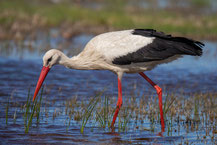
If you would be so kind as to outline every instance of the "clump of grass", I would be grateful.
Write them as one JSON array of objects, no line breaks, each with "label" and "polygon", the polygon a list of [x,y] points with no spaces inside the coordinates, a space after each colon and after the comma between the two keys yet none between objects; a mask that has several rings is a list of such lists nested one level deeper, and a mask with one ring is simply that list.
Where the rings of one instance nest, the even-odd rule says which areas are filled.
[{"label": "clump of grass", "polygon": [[[101,110],[102,111],[96,111],[96,121],[99,123],[100,127],[105,128],[106,128],[107,125],[109,127],[111,124],[111,117],[109,117],[109,109],[108,98],[109,97],[105,96],[104,103],[103,103],[104,105]],[[96,109],[99,110],[101,109]]]},{"label": "clump of grass", "polygon": [[[41,95],[38,103],[38,97],[35,98],[37,99],[33,100],[35,101],[31,103],[30,94],[30,90],[28,91],[28,95],[26,103],[26,110],[24,115],[24,119],[25,133],[28,133],[29,131],[30,126],[32,125],[32,121],[36,111],[36,118],[37,118],[36,122],[39,123],[40,110],[42,97],[43,93],[43,86],[41,90]],[[27,121],[28,119],[28,123]]]},{"label": "clump of grass", "polygon": [[194,107],[194,121],[200,121],[199,114],[199,96],[197,96],[196,98],[195,96]]},{"label": "clump of grass", "polygon": [[29,127],[31,126],[33,117],[36,109],[37,103],[37,99],[35,99],[31,108],[32,108],[31,111],[30,118],[29,116],[28,122],[26,127],[25,125],[25,133],[28,133],[29,131]]},{"label": "clump of grass", "polygon": [[72,114],[69,115],[69,120],[68,124],[66,128],[66,130],[67,132],[71,123],[72,115]]},{"label": "clump of grass", "polygon": [[122,118],[119,114],[118,126],[118,130],[119,132],[123,132],[127,131],[127,127],[130,120],[132,116],[130,112],[129,113],[129,109],[125,108],[123,108],[122,112],[123,110],[123,114]]},{"label": "clump of grass", "polygon": [[[111,124],[116,108],[113,107],[113,102],[108,99],[110,97],[105,96],[104,99],[101,99],[99,98],[100,100],[99,101],[97,100],[99,102],[95,108],[96,109],[92,110],[92,116],[96,118],[92,118],[95,120],[95,124],[96,124],[100,127],[110,130]],[[118,126],[118,131],[123,132],[125,132],[126,131],[128,127],[127,126],[130,121],[130,119],[132,116],[130,112],[130,108],[122,107],[120,112],[116,123]],[[92,102],[92,100],[91,99],[90,104],[94,104],[96,102]],[[93,109],[91,108],[89,109],[84,109],[87,110]],[[133,112],[132,109],[131,111]]]},{"label": "clump of grass", "polygon": [[[168,136],[172,136],[176,133],[181,134],[184,129],[187,133],[201,130],[207,134],[202,136],[198,135],[198,140],[200,139],[204,141],[211,138],[213,143],[215,140],[217,111],[216,107],[217,99],[217,93],[191,94],[183,94],[167,94],[164,103],[164,109],[166,125],[166,131]],[[85,101],[86,98],[82,100],[77,100],[76,96],[69,101],[66,101],[65,106],[65,108],[52,108],[55,106],[55,102],[51,107],[52,111],[57,110],[66,110],[62,111],[62,115],[66,116],[65,126],[67,132],[71,123],[76,123],[71,120],[75,120],[77,124],[81,124],[81,132],[82,134],[89,123],[92,127],[90,131],[94,132],[93,126],[98,126],[102,128],[107,132],[110,126],[112,117],[114,113],[116,101],[117,97],[112,97],[110,98],[106,96],[103,98],[101,94],[96,96]],[[136,97],[128,97],[124,98],[124,102],[119,114],[116,124],[117,132],[138,131],[144,131],[155,132],[160,130],[159,112],[158,103],[158,98],[155,94],[150,97],[150,95],[134,98]],[[29,132],[30,129],[35,116],[37,126],[39,123],[42,109],[40,108],[42,100],[43,89],[41,93],[41,98],[32,103],[30,99],[30,91],[28,92],[28,96],[26,102],[25,109],[23,112],[23,120],[25,120],[25,133]],[[8,109],[10,104],[10,111],[13,110],[12,105],[17,105],[16,103],[8,102]],[[19,118],[19,109],[15,109],[15,113],[13,114],[18,114]],[[58,116],[57,114],[53,119],[57,119],[61,114],[57,112]],[[48,119],[52,120],[52,115],[47,115]],[[47,110],[43,112],[45,114],[49,112],[47,107]],[[194,118],[199,116],[199,120]],[[78,116],[77,120],[74,119]]]},{"label": "clump of grass", "polygon": [[99,96],[95,96],[97,97],[92,98],[87,107],[86,109],[85,107],[85,111],[82,118],[82,123],[81,130],[80,130],[82,134],[84,131],[84,129],[93,111],[95,107],[99,101],[100,100]]},{"label": "clump of grass", "polygon": [[[164,102],[163,109],[164,114],[168,114],[166,113],[170,110],[168,109],[171,109],[172,104],[176,101],[176,97],[175,99],[174,94],[169,95],[171,96],[166,95],[166,98]],[[166,117],[166,116],[165,115],[165,117]]]}]

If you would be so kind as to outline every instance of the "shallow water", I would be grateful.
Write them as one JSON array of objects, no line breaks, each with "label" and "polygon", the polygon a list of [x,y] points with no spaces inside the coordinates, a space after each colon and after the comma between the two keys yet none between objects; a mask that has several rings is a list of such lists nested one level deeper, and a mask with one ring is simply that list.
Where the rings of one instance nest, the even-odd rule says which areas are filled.
[{"label": "shallow water", "polygon": [[[126,132],[111,132],[99,127],[95,127],[90,125],[85,128],[85,134],[80,134],[80,124],[72,120],[71,124],[66,131],[68,118],[64,113],[55,119],[52,119],[52,115],[55,110],[59,111],[64,110],[63,101],[77,96],[78,100],[82,100],[82,98],[88,98],[103,90],[103,96],[117,97],[117,80],[116,75],[108,71],[91,71],[71,70],[67,69],[62,66],[54,66],[49,73],[46,79],[45,84],[46,92],[45,90],[44,102],[48,101],[49,111],[48,118],[44,113],[39,124],[33,123],[29,133],[25,135],[22,114],[22,110],[17,106],[24,105],[27,97],[29,87],[32,95],[42,66],[42,57],[45,51],[51,48],[58,48],[70,56],[78,54],[84,46],[93,36],[91,35],[80,35],[73,39],[66,40],[59,36],[55,29],[50,32],[50,37],[42,35],[42,32],[38,32],[36,39],[31,39],[27,37],[24,42],[6,41],[0,43],[0,111],[0,139],[3,144],[14,143],[26,144],[35,143],[73,143],[92,144],[97,143],[128,144],[133,143],[146,144],[155,142],[160,143],[172,144],[183,143],[188,140],[191,143],[202,143],[197,140],[198,135],[206,135],[205,131],[192,131],[186,132],[186,129],[182,129],[179,133],[174,131],[172,134],[163,133],[164,137],[159,136],[160,128],[160,124],[156,123],[156,128],[154,132],[149,131],[133,130]],[[146,73],[152,79],[163,88],[164,96],[168,93],[172,93],[179,94],[184,92],[185,94],[200,93],[217,92],[217,56],[217,42],[202,41],[205,43],[204,53],[202,57],[185,56],[168,64],[164,64]],[[137,74],[126,74],[123,78],[123,96],[125,99],[134,96],[139,98],[143,95],[155,94],[155,90],[144,80]],[[8,98],[10,101],[8,126],[5,123],[5,110]],[[143,125],[149,129],[150,123],[145,120]],[[16,122],[13,121],[13,116],[16,110],[17,116]],[[210,143],[211,139],[207,137],[206,143]],[[43,103],[42,110],[46,109]]]}]

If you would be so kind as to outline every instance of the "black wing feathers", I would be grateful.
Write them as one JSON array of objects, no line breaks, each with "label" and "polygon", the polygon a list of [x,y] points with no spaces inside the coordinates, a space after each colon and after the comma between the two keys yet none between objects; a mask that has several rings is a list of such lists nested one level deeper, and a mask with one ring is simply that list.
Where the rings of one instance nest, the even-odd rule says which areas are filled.
[{"label": "black wing feathers", "polygon": [[202,55],[202,49],[201,49],[204,45],[203,43],[190,39],[182,37],[174,37],[170,35],[167,35],[162,32],[157,32],[156,30],[150,29],[136,29],[131,33],[134,35],[140,35],[146,37],[155,37],[154,41],[151,43],[134,52],[128,54],[114,59],[112,63],[120,65],[125,65],[133,63],[145,62],[152,61],[163,60],[175,55],[179,54],[182,55],[198,55],[198,56]]},{"label": "black wing feathers", "polygon": [[[179,42],[183,44],[187,44],[188,46],[188,48],[186,49],[192,49],[190,50],[196,54],[188,54],[191,55],[200,55],[198,56],[202,55],[202,49],[201,49],[204,45],[204,44],[198,41],[193,40],[188,38],[182,37],[174,37],[171,35],[166,35],[165,33],[161,32],[157,32],[156,30],[150,29],[135,29],[132,34],[135,35],[141,35],[147,37],[155,37],[160,39],[165,40],[171,41],[175,43],[175,42]],[[173,49],[177,49],[179,48],[175,48]],[[190,52],[189,51],[189,50],[186,51]]]}]

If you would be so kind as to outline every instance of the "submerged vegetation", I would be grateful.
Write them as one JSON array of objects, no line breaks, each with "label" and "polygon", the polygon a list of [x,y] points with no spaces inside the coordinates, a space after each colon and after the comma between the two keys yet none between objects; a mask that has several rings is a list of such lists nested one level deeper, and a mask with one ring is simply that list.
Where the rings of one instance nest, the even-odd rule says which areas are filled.
[{"label": "submerged vegetation", "polygon": [[211,4],[208,1],[200,0],[185,1],[189,6],[190,8],[179,7],[173,1],[165,8],[156,7],[156,3],[146,4],[141,1],[130,2],[121,0],[115,1],[93,1],[75,2],[64,0],[60,1],[57,3],[50,1],[39,1],[15,0],[11,1],[3,0],[0,3],[0,39],[21,38],[28,34],[29,35],[39,28],[44,30],[47,28],[57,27],[62,30],[62,35],[67,38],[80,33],[93,33],[97,34],[111,30],[115,30],[137,28],[152,28],[169,33],[190,36],[196,38],[196,37],[210,39],[217,39],[217,16],[215,12],[211,13],[206,12],[209,8]]},{"label": "submerged vegetation", "polygon": [[[42,121],[50,119],[54,121],[59,119],[57,118],[65,118],[65,125],[66,131],[70,130],[70,126],[74,126],[79,125],[81,129],[80,131],[85,134],[85,127],[91,128],[93,129],[97,127],[105,130],[105,132],[111,131],[110,125],[114,113],[116,98],[110,97],[101,97],[102,94],[97,95],[88,100],[84,99],[78,100],[76,96],[61,103],[62,105],[55,105],[56,101],[42,103],[42,92],[39,101],[31,102],[30,92],[28,94],[28,99],[24,105],[18,103],[12,110],[10,105],[6,105],[7,110],[9,109],[9,114],[14,110],[19,110],[16,114],[23,114],[24,128],[26,133],[34,131],[35,129],[30,127],[35,123],[39,129]],[[217,118],[217,93],[206,93],[184,94],[172,94],[165,95],[164,108],[166,128],[166,132],[167,136],[173,136],[173,134],[183,134],[183,132],[204,132],[203,136],[198,136],[198,140],[202,143],[207,139],[216,144]],[[157,96],[141,96],[140,98],[130,97],[124,99],[124,103],[122,107],[115,126],[115,131],[119,132],[146,131],[154,133],[160,131],[160,119]],[[6,124],[15,124],[17,123],[8,121],[8,111],[6,113]],[[22,115],[17,115],[17,119],[23,118]],[[18,106],[22,106],[20,110]],[[50,104],[49,107],[45,104]],[[38,115],[42,116],[40,119]],[[53,105],[58,107],[53,107]]]}]

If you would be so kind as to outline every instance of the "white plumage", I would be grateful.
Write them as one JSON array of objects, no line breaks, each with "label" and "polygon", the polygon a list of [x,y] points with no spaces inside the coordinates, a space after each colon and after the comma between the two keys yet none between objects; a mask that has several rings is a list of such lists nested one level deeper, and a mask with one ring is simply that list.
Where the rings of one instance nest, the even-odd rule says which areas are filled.
[{"label": "white plumage", "polygon": [[[104,56],[107,61],[111,61],[115,58],[119,57],[120,56],[126,55],[129,53],[130,53],[134,52],[143,47],[149,44],[153,41],[154,37],[145,37],[138,35],[132,35],[133,30],[124,30],[126,31],[122,31],[110,32],[99,35],[95,37],[91,40],[89,42],[86,46],[84,50],[85,51],[88,49],[92,49],[92,48],[99,52]],[[92,46],[94,47],[89,47]]]}]

